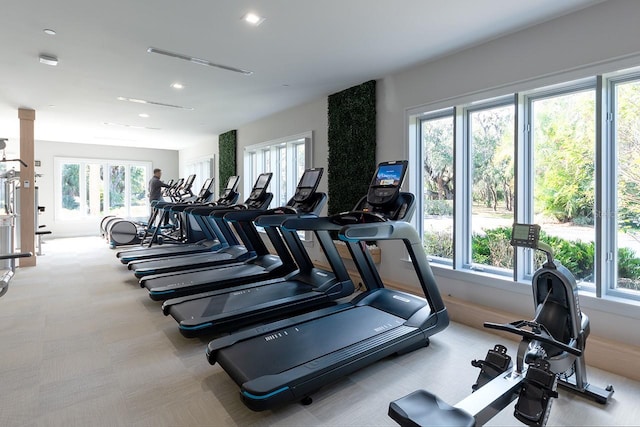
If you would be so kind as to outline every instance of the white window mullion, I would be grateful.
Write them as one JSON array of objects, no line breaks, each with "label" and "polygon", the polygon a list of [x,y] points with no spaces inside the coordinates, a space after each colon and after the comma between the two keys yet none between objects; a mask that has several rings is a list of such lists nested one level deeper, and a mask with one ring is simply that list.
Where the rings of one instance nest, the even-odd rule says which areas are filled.
[{"label": "white window mullion", "polygon": [[81,217],[87,217],[87,211],[86,190],[87,192],[86,183],[86,174],[87,162],[81,162],[79,168],[79,185],[80,203],[80,207]]},{"label": "white window mullion", "polygon": [[125,167],[125,193],[124,200],[126,216],[131,218],[131,205],[130,207],[131,199],[131,189],[132,169],[132,165],[128,163]]},{"label": "white window mullion", "polygon": [[109,162],[105,162],[103,165],[104,170],[103,174],[104,178],[104,208],[106,215],[111,215],[110,188],[111,190],[111,173],[110,166],[111,166]]},{"label": "white window mullion", "polygon": [[[518,138],[516,143],[518,151],[516,162],[516,186],[517,195],[515,220],[524,223],[533,223],[534,189],[534,166],[532,116],[533,100],[525,95],[520,95],[517,102],[518,112],[516,116],[518,123],[517,132]],[[517,248],[516,270],[514,274],[517,280],[526,280],[531,278],[534,272],[533,251],[525,248]]]},{"label": "white window mullion", "polygon": [[456,268],[468,268],[471,264],[472,241],[471,243],[472,227],[471,219],[472,213],[472,195],[473,185],[472,181],[473,171],[473,165],[471,148],[469,114],[467,110],[462,108],[456,108],[455,129],[456,165],[455,171],[458,171],[459,181],[457,186],[455,206],[457,206],[455,217],[456,226],[455,228],[457,232],[455,237],[456,259]]},{"label": "white window mullion", "polygon": [[295,188],[297,184],[296,176],[297,176],[296,170],[297,166],[296,157],[296,148],[298,144],[292,143],[288,143],[286,146],[286,155],[287,161],[286,170],[287,168],[286,176],[290,179],[287,179],[286,187],[287,195],[286,199],[288,200],[294,193]]}]

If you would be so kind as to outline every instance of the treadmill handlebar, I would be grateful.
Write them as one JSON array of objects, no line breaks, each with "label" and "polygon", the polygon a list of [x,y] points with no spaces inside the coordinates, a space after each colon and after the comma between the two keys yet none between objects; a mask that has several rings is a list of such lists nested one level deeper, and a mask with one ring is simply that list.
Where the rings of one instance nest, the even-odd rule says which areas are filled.
[{"label": "treadmill handlebar", "polygon": [[184,212],[188,210],[188,209],[200,207],[207,207],[210,205],[207,203],[178,203],[180,204],[175,204],[167,208],[171,212]]},{"label": "treadmill handlebar", "polygon": [[283,229],[290,231],[303,231],[326,230],[340,230],[344,226],[332,222],[330,218],[326,217],[307,218],[303,217],[292,217],[292,218],[285,220],[282,224]]},{"label": "treadmill handlebar", "polygon": [[210,216],[216,218],[223,218],[230,213],[234,213],[245,214],[245,215],[257,212],[263,213],[265,209],[255,208],[249,208],[245,205],[239,204],[240,205],[235,205],[212,211]]},{"label": "treadmill handlebar", "polygon": [[318,217],[314,214],[310,213],[285,213],[283,214],[274,214],[266,215],[262,214],[254,221],[257,226],[265,227],[272,226],[280,227],[286,221],[293,218],[313,219]]},{"label": "treadmill handlebar", "polygon": [[420,244],[420,240],[417,230],[410,224],[403,221],[387,221],[383,222],[379,222],[360,224],[354,224],[341,227],[338,235],[341,240],[348,241],[390,240],[406,240],[410,245]]},{"label": "treadmill handlebar", "polygon": [[235,221],[239,222],[252,221],[261,215],[263,215],[265,211],[261,209],[249,209],[247,210],[234,210],[227,212],[222,211],[220,212],[215,212],[211,215],[217,218],[223,217],[227,221]]},{"label": "treadmill handlebar", "polygon": [[196,206],[191,208],[187,208],[186,212],[190,214],[202,216],[209,216],[213,211],[229,210],[230,208],[229,206],[221,205],[214,205],[216,206],[208,205],[201,206]]}]

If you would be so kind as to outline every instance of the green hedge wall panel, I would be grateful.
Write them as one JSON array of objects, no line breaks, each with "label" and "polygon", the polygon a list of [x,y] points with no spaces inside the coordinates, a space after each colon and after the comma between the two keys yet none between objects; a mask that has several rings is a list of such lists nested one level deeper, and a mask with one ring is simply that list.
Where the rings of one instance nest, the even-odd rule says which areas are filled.
[{"label": "green hedge wall panel", "polygon": [[366,193],[376,166],[375,152],[376,148],[376,82],[373,80],[328,96],[328,141],[329,149],[328,168],[329,214],[352,210],[355,205]]},{"label": "green hedge wall panel", "polygon": [[236,157],[237,135],[237,130],[232,130],[219,135],[219,194],[222,194],[229,177],[236,175]]}]

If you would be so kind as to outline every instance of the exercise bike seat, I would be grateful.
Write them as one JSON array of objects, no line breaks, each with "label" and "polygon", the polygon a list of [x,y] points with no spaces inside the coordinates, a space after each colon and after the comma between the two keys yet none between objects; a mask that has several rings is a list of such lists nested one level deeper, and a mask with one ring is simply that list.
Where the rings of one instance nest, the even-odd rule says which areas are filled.
[{"label": "exercise bike seat", "polygon": [[448,404],[433,394],[425,390],[418,390],[410,394],[394,401],[390,403],[388,414],[391,418],[404,427],[444,426],[469,427],[475,426],[475,418],[467,412]]}]

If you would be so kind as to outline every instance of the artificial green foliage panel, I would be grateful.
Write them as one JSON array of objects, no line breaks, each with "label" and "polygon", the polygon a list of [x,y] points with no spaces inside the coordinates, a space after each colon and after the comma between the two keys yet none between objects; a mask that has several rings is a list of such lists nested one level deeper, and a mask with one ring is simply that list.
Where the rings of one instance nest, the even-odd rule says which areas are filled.
[{"label": "artificial green foliage panel", "polygon": [[219,135],[219,194],[222,194],[229,177],[236,175],[236,156],[237,134],[237,130],[232,130]]},{"label": "artificial green foliage panel", "polygon": [[371,177],[376,167],[375,153],[376,149],[376,82],[373,80],[328,96],[328,145],[329,149],[328,166],[328,186],[329,198],[328,213],[332,214],[352,210],[361,197],[366,195]]}]

